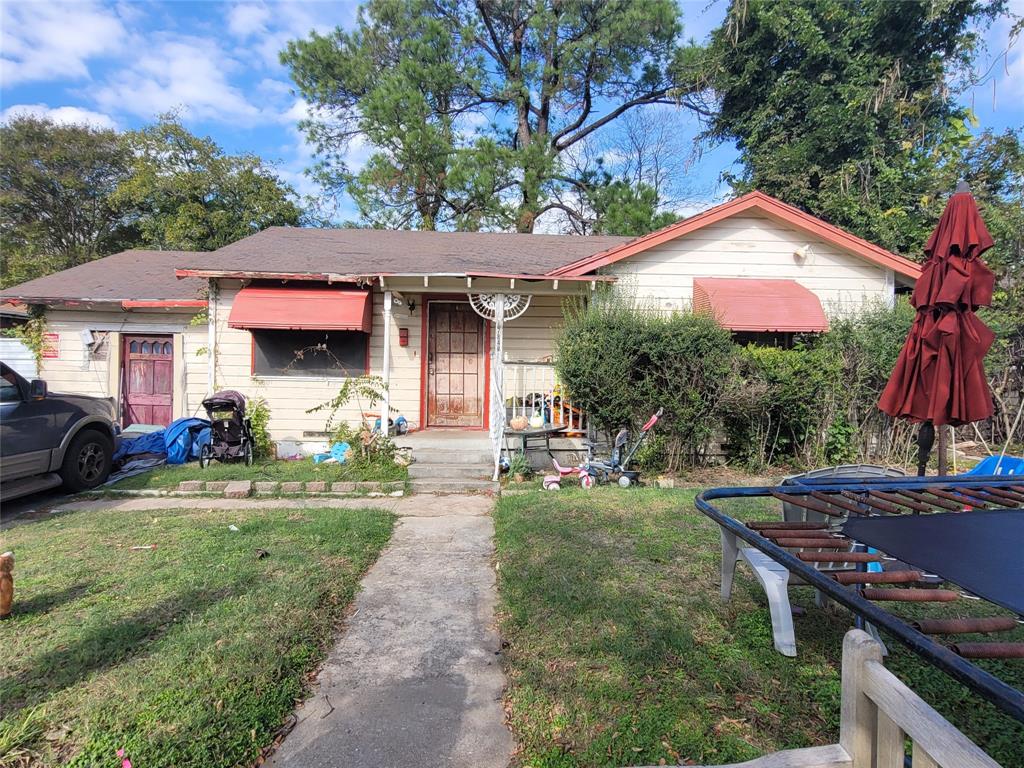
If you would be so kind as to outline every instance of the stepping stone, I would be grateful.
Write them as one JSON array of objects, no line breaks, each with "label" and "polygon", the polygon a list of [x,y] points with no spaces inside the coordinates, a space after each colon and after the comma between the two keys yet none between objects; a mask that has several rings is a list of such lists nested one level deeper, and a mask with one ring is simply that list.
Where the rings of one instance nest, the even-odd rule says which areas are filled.
[{"label": "stepping stone", "polygon": [[241,480],[239,481],[232,481],[227,483],[223,493],[224,497],[229,498],[246,498],[250,496],[252,491],[252,482],[247,480]]}]

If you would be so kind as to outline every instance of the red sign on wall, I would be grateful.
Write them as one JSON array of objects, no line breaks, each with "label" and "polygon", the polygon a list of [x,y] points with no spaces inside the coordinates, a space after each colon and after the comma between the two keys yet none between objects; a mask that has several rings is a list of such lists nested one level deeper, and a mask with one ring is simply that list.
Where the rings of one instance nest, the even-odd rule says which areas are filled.
[{"label": "red sign on wall", "polygon": [[41,358],[46,359],[57,359],[59,356],[59,333],[44,333],[43,337],[41,353]]}]

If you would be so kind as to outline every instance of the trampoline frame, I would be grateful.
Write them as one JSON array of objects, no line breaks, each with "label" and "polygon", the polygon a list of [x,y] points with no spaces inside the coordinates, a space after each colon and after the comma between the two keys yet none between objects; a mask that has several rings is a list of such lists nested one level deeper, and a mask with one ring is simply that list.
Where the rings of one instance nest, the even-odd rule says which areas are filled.
[{"label": "trampoline frame", "polygon": [[773,498],[774,492],[795,496],[809,495],[811,491],[865,493],[872,490],[916,490],[931,487],[951,491],[1024,485],[1024,476],[964,476],[848,479],[844,482],[828,477],[796,480],[781,486],[727,487],[711,489],[700,493],[694,501],[696,508],[723,528],[787,568],[790,572],[866,621],[881,629],[927,661],[993,704],[1016,721],[1024,723],[1024,693],[913,628],[898,617],[862,597],[856,590],[846,588],[814,567],[715,507],[711,502],[722,499],[766,497]]}]

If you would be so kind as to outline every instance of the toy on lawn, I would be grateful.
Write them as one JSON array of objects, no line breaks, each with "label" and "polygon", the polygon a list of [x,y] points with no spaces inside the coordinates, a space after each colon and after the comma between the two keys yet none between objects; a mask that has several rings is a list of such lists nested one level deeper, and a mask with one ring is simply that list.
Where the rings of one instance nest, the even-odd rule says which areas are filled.
[{"label": "toy on lawn", "polygon": [[630,461],[644,441],[647,435],[663,414],[663,409],[659,408],[643,426],[637,440],[627,452],[623,453],[630,438],[630,430],[623,428],[615,437],[612,453],[610,459],[594,459],[592,455],[593,443],[588,444],[588,458],[577,467],[563,467],[552,457],[554,468],[558,474],[545,476],[541,486],[546,490],[559,490],[564,477],[578,476],[580,484],[584,489],[589,489],[597,482],[606,483],[614,479],[621,487],[626,488],[639,483],[640,472],[628,469]]}]

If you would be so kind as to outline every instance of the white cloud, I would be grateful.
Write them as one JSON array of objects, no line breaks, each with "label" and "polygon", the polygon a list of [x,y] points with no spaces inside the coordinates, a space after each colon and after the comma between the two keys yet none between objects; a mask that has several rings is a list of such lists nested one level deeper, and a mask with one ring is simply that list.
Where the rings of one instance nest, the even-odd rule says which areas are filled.
[{"label": "white cloud", "polygon": [[114,54],[120,51],[127,35],[121,20],[113,10],[92,2],[58,3],[0,2],[0,44],[3,85],[9,86],[25,82],[64,79],[85,79],[89,77],[88,61],[92,58]]},{"label": "white cloud", "polygon": [[100,128],[117,128],[116,122],[108,115],[75,106],[65,106],[53,108],[43,104],[19,104],[7,108],[0,112],[0,122],[5,122],[13,117],[26,115],[36,117],[47,118],[56,123],[61,124],[88,125]]},{"label": "white cloud", "polygon": [[259,63],[270,69],[280,68],[280,53],[289,41],[307,37],[313,31],[324,34],[337,27],[352,28],[358,6],[358,0],[346,0],[340,3],[310,2],[249,2],[232,4],[228,9],[226,16],[229,31],[237,38],[245,42],[247,50],[254,52]]},{"label": "white cloud", "polygon": [[227,14],[228,28],[231,34],[242,39],[258,34],[267,34],[267,25],[271,18],[270,8],[265,3],[246,3],[238,3],[231,6]]},{"label": "white cloud", "polygon": [[183,36],[158,38],[149,41],[144,53],[124,68],[111,75],[110,79],[91,91],[96,103],[105,110],[129,113],[148,120],[162,112],[177,110],[187,119],[242,123],[248,125],[273,119],[248,100],[240,88],[229,82],[228,75],[241,70],[241,65],[229,56],[210,38]]}]

